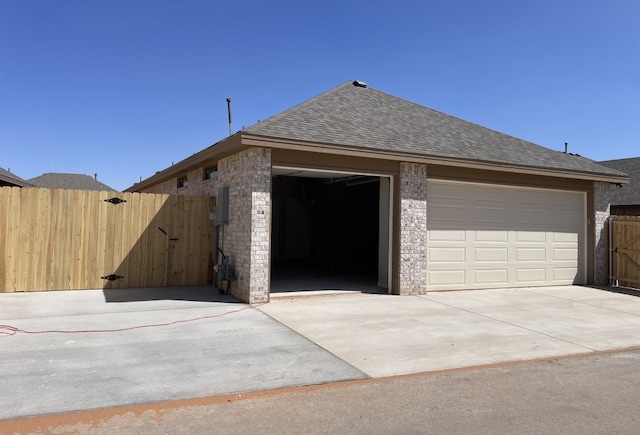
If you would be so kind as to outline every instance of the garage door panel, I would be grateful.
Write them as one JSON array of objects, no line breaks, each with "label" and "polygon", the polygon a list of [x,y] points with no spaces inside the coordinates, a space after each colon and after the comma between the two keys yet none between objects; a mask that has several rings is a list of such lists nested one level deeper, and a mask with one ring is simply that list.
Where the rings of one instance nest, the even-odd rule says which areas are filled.
[{"label": "garage door panel", "polygon": [[508,269],[504,268],[502,269],[477,269],[474,271],[475,283],[482,285],[489,285],[494,286],[507,284],[508,280]]},{"label": "garage door panel", "polygon": [[440,205],[434,210],[432,210],[432,214],[431,218],[436,221],[439,220],[445,224],[448,222],[465,222],[466,207],[462,206],[457,206],[445,204],[444,205]]},{"label": "garage door panel", "polygon": [[428,271],[428,284],[434,286],[441,286],[442,288],[451,287],[459,287],[465,285],[465,270],[457,269],[448,270]]},{"label": "garage door panel", "polygon": [[465,254],[466,250],[464,247],[452,248],[432,248],[428,249],[428,255],[429,261],[436,263],[460,263],[465,261]]},{"label": "garage door panel", "polygon": [[564,192],[561,193],[551,193],[551,199],[550,203],[559,211],[566,210],[570,210],[581,209],[583,206],[583,200],[580,195],[567,196]]},{"label": "garage door panel", "polygon": [[508,222],[508,215],[505,209],[501,208],[477,207],[475,214],[475,221],[479,223],[489,223],[493,225],[499,224],[506,225]]},{"label": "garage door panel", "polygon": [[563,268],[559,268],[557,267],[553,269],[553,274],[554,280],[559,281],[565,281],[568,283],[574,283],[577,277],[578,273],[577,269],[573,267]]},{"label": "garage door panel", "polygon": [[433,192],[433,194],[429,196],[434,199],[440,199],[449,200],[457,198],[464,200],[468,194],[468,190],[463,184],[457,183],[448,183],[440,185],[437,192]]},{"label": "garage door panel", "polygon": [[556,261],[574,261],[578,260],[578,255],[577,248],[575,247],[573,248],[555,248],[553,251],[553,259]]},{"label": "garage door panel", "polygon": [[[586,195],[581,192],[558,191],[530,188],[522,188],[437,181],[429,180],[428,185],[428,281],[430,290],[450,289],[573,284],[586,282],[585,248],[586,226]],[[445,196],[447,192],[456,196],[452,199]]]},{"label": "garage door panel", "polygon": [[507,231],[501,230],[479,230],[475,231],[475,242],[508,242],[509,235]]},{"label": "garage door panel", "polygon": [[460,188],[459,192],[465,192],[466,196],[469,196],[470,192],[474,198],[477,198],[483,201],[493,201],[506,203],[507,202],[502,192],[496,191],[493,186],[487,185],[470,185],[464,186],[464,183],[457,184]]},{"label": "garage door panel", "polygon": [[[550,190],[534,189],[529,189],[526,195],[519,196],[516,201],[518,205],[535,205],[533,206],[545,205],[549,203],[551,192]],[[506,190],[511,189],[510,187],[501,187]],[[514,192],[513,190],[510,192]]]},{"label": "garage door panel", "polygon": [[475,263],[500,262],[504,262],[508,260],[508,249],[505,247],[485,248],[479,247],[475,247]]},{"label": "garage door panel", "polygon": [[546,283],[547,280],[546,275],[546,268],[516,268],[516,283],[522,284],[529,283]]},{"label": "garage door panel", "polygon": [[537,232],[533,231],[516,231],[516,242],[535,243],[546,243],[547,237],[546,232],[538,231]]},{"label": "garage door panel", "polygon": [[576,213],[576,209],[572,208],[567,210],[559,211],[561,210],[556,210],[554,214],[554,226],[557,228],[561,228],[566,227],[571,228],[575,226]]},{"label": "garage door panel", "polygon": [[529,261],[545,262],[547,259],[547,251],[544,247],[542,248],[516,248],[516,258],[518,262],[531,262]]},{"label": "garage door panel", "polygon": [[439,241],[460,242],[464,242],[466,239],[466,232],[463,230],[442,230],[438,231],[430,231],[428,235],[428,241]]},{"label": "garage door panel", "polygon": [[579,240],[579,235],[576,233],[558,232],[554,232],[553,235],[554,242],[559,243],[574,243],[576,246]]},{"label": "garage door panel", "polygon": [[539,206],[534,209],[517,209],[514,211],[515,217],[515,225],[519,227],[524,226],[537,226],[541,222],[546,221],[547,212],[546,207],[542,210],[539,208],[543,206]]}]

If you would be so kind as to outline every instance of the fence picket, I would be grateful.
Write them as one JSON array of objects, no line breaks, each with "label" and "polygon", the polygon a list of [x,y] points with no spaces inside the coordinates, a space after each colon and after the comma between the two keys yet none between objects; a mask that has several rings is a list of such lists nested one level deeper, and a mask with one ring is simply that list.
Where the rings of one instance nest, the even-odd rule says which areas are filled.
[{"label": "fence picket", "polygon": [[611,239],[613,244],[610,248],[614,249],[612,266],[613,278],[619,286],[635,288],[640,288],[640,217],[636,216],[611,216],[609,221],[612,234]]},{"label": "fence picket", "polygon": [[[187,200],[174,195],[84,191],[55,189],[0,187],[0,292],[161,286],[205,284],[210,281],[210,260],[213,243],[203,243],[213,239],[213,225],[208,219],[208,213],[216,203],[213,197],[191,197]],[[121,275],[124,279],[109,281],[100,278],[112,274]],[[104,200],[115,197],[126,199],[124,203],[112,204]]]}]

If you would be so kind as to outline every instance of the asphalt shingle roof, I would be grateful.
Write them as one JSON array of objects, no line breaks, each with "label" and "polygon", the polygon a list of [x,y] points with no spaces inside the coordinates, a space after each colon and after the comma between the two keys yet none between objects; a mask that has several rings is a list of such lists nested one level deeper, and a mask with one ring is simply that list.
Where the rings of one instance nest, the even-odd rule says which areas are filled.
[{"label": "asphalt shingle roof", "polygon": [[114,191],[116,190],[100,182],[90,176],[82,174],[56,173],[46,173],[42,175],[28,180],[28,182],[38,187],[46,188],[59,189],[93,190],[100,191]]},{"label": "asphalt shingle roof", "polygon": [[249,134],[286,139],[346,146],[366,149],[415,154],[421,156],[450,158],[468,161],[485,162],[601,175],[624,176],[624,174],[581,157],[549,149],[472,123],[385,93],[372,88],[355,86],[352,82],[346,82],[305,102],[246,129]]},{"label": "asphalt shingle roof", "polygon": [[10,185],[21,186],[21,187],[30,186],[30,184],[26,181],[20,177],[14,174],[7,170],[0,168],[0,185],[6,184]]},{"label": "asphalt shingle roof", "polygon": [[611,205],[640,205],[640,157],[635,158],[621,159],[598,162],[599,164],[628,174],[630,178],[630,183],[621,187],[622,188],[611,189]]}]

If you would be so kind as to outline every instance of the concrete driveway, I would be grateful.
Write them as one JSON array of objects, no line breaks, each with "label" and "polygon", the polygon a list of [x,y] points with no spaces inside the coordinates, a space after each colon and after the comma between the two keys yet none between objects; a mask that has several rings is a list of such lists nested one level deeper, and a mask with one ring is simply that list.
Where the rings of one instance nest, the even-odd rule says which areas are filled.
[{"label": "concrete driveway", "polygon": [[[11,329],[0,328],[0,419],[217,395],[228,393],[271,389],[362,378],[366,375],[263,313],[230,297],[220,297],[209,286],[158,289],[108,290],[0,294],[0,323],[32,332],[62,330],[75,332],[17,333],[10,335]],[[96,332],[102,330],[117,330],[112,332]]]},{"label": "concrete driveway", "polygon": [[398,296],[361,294],[311,298],[287,298],[277,299],[259,309],[370,376],[378,377],[584,353],[640,346],[640,297],[580,286],[445,292],[434,292],[424,296]]},{"label": "concrete driveway", "polygon": [[0,294],[0,323],[12,328],[0,328],[0,419],[52,413],[306,385],[584,353],[640,346],[640,297],[583,287],[570,286],[544,288],[449,292],[407,297],[365,294],[273,298],[272,302],[255,308],[218,295],[206,287]]}]

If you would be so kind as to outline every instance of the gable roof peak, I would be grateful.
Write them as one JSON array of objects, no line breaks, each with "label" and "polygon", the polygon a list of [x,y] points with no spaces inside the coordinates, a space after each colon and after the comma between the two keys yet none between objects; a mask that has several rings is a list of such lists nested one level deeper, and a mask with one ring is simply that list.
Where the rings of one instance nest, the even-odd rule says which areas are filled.
[{"label": "gable roof peak", "polygon": [[372,151],[405,154],[421,157],[442,158],[477,163],[495,164],[547,170],[567,171],[618,177],[624,175],[619,172],[602,166],[585,158],[580,158],[513,137],[369,87],[356,86],[354,81],[348,81],[248,128],[244,132],[258,136],[338,146]]},{"label": "gable roof peak", "polygon": [[64,173],[45,173],[28,181],[36,186],[45,188],[62,189],[94,190],[105,191],[116,191],[113,188],[97,180],[97,176],[92,177],[84,174]]}]

